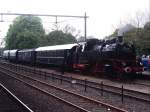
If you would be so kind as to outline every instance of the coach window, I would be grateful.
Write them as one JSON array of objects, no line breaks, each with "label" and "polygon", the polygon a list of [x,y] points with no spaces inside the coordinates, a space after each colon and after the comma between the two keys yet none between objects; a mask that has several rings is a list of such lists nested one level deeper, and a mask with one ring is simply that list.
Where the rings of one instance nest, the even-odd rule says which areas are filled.
[{"label": "coach window", "polygon": [[44,58],[46,56],[46,52],[42,52],[44,53]]},{"label": "coach window", "polygon": [[51,55],[49,51],[46,52],[48,52],[48,56],[50,56]]},{"label": "coach window", "polygon": [[54,57],[54,51],[51,51],[51,56]]},{"label": "coach window", "polygon": [[57,57],[57,50],[55,50],[55,57]]},{"label": "coach window", "polygon": [[58,50],[56,50],[55,53],[55,57],[59,56],[58,55]]},{"label": "coach window", "polygon": [[60,56],[62,56],[62,50],[60,50]]},{"label": "coach window", "polygon": [[44,56],[44,51],[42,51],[42,56]]},{"label": "coach window", "polygon": [[48,51],[46,51],[46,58],[48,55]]},{"label": "coach window", "polygon": [[61,56],[61,50],[59,50],[57,56]]},{"label": "coach window", "polygon": [[61,56],[61,50],[59,50],[57,55],[58,57]]},{"label": "coach window", "polygon": [[47,51],[47,58],[49,55],[49,51]]},{"label": "coach window", "polygon": [[49,56],[53,55],[52,54],[49,50]]},{"label": "coach window", "polygon": [[59,50],[56,50],[56,56],[57,58],[59,54]]},{"label": "coach window", "polygon": [[54,50],[54,57],[56,57],[56,50]]},{"label": "coach window", "polygon": [[48,51],[46,51],[46,58],[48,55]]},{"label": "coach window", "polygon": [[44,56],[46,56],[46,50],[44,53]]},{"label": "coach window", "polygon": [[61,56],[62,52],[62,50],[60,50],[58,56]]}]

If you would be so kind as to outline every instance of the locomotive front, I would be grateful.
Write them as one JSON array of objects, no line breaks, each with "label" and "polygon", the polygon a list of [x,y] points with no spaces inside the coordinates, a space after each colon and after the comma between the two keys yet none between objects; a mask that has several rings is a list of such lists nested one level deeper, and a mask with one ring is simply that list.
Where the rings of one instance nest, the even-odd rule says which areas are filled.
[{"label": "locomotive front", "polygon": [[136,77],[137,74],[142,73],[143,69],[142,64],[141,66],[141,62],[138,62],[140,61],[136,59],[136,54],[135,49],[133,44],[127,43],[124,43],[120,44],[116,44],[116,58],[114,62],[115,62],[116,66],[114,66],[114,70],[118,72],[120,74],[125,75],[121,77]]},{"label": "locomotive front", "polygon": [[111,40],[106,41],[99,45],[96,45],[95,50],[96,51],[100,53],[97,53],[97,57],[95,71],[98,72],[102,72],[106,74],[110,77],[114,77],[125,78],[129,77],[132,78],[138,76],[136,75],[142,73],[143,69],[142,65],[140,63],[136,58],[136,54],[135,49],[133,44],[129,43],[127,43],[123,42],[123,37],[118,37]]}]

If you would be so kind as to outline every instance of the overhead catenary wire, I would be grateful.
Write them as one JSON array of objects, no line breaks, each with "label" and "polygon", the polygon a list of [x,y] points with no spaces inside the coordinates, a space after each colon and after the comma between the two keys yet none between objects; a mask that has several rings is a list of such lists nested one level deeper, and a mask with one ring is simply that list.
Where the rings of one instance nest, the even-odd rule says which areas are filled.
[{"label": "overhead catenary wire", "polygon": [[[16,15],[29,16],[43,16],[56,17],[64,17],[77,18],[85,18],[84,16],[80,16],[66,15],[57,15],[43,14],[33,14],[25,13],[27,14],[23,13],[25,14],[21,13],[0,13],[0,15]],[[88,18],[88,16],[85,17]]]}]

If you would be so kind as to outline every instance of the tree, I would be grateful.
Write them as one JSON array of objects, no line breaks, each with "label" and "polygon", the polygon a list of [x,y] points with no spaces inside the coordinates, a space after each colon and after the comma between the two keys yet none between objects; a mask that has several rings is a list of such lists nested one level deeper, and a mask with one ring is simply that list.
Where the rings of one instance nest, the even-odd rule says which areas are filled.
[{"label": "tree", "polygon": [[[147,55],[150,54],[150,45],[149,47],[150,43],[150,28],[149,24],[150,26],[149,22],[145,24],[144,27],[145,28],[136,28],[136,27],[131,29],[128,31],[124,33],[124,41],[127,42],[132,42],[134,45],[136,49],[136,51],[138,55],[147,54]],[[111,35],[115,35],[116,34],[116,30],[115,32]]]},{"label": "tree", "polygon": [[144,28],[145,30],[149,30],[150,32],[150,22],[149,20],[146,24],[145,22]]},{"label": "tree", "polygon": [[5,39],[6,46],[4,46],[8,49],[24,49],[33,48],[37,47],[43,43],[45,32],[43,28],[43,26],[41,22],[41,19],[39,17],[31,16],[20,16],[18,17],[14,20],[12,25],[10,25],[10,26]]},{"label": "tree", "polygon": [[76,43],[77,42],[76,39],[72,34],[68,33],[64,33],[64,32],[60,30],[55,30],[57,31],[53,31],[49,33],[46,37],[46,41],[45,45],[54,45],[63,44],[67,44]]},{"label": "tree", "polygon": [[125,33],[125,41],[130,42],[128,41],[132,41],[134,44],[137,50],[137,54],[141,55],[144,54],[150,54],[150,45],[149,47],[150,43],[150,25],[148,21],[144,26],[144,28],[136,28],[130,31]]},{"label": "tree", "polygon": [[[149,15],[147,14],[142,13],[144,12],[137,12],[136,15],[133,20],[123,25],[128,27],[124,28],[127,29],[125,33],[124,34],[124,41],[126,42],[130,42],[134,43],[138,56],[139,55],[145,54],[148,55],[150,54],[150,26]],[[114,33],[111,35],[106,38],[108,39],[112,39],[112,36],[117,36],[117,33],[120,28],[119,28],[117,29],[116,29]]]},{"label": "tree", "polygon": [[80,35],[81,31],[79,30],[78,30],[74,27],[68,24],[66,25],[65,26],[61,28],[63,32],[67,34],[71,34],[75,37],[77,38],[80,37],[81,33]]}]

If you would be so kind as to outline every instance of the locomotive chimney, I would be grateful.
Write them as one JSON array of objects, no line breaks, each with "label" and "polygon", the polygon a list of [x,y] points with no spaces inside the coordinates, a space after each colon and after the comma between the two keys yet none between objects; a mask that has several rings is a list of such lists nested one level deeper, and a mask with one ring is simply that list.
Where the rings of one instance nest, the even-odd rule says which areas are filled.
[{"label": "locomotive chimney", "polygon": [[118,33],[117,37],[117,41],[118,43],[122,43],[123,42],[123,38],[124,30],[123,28],[120,28],[117,33]]},{"label": "locomotive chimney", "polygon": [[117,42],[118,43],[122,43],[123,41],[123,34],[124,34],[122,30],[119,29],[118,31]]},{"label": "locomotive chimney", "polygon": [[119,36],[118,35],[117,40],[118,43],[122,43],[123,41],[123,36]]},{"label": "locomotive chimney", "polygon": [[117,34],[118,32],[118,39],[116,39],[120,42],[119,43],[123,42],[123,37],[126,32],[130,31],[135,28],[134,26],[130,24],[126,24],[126,25],[119,28]]}]

